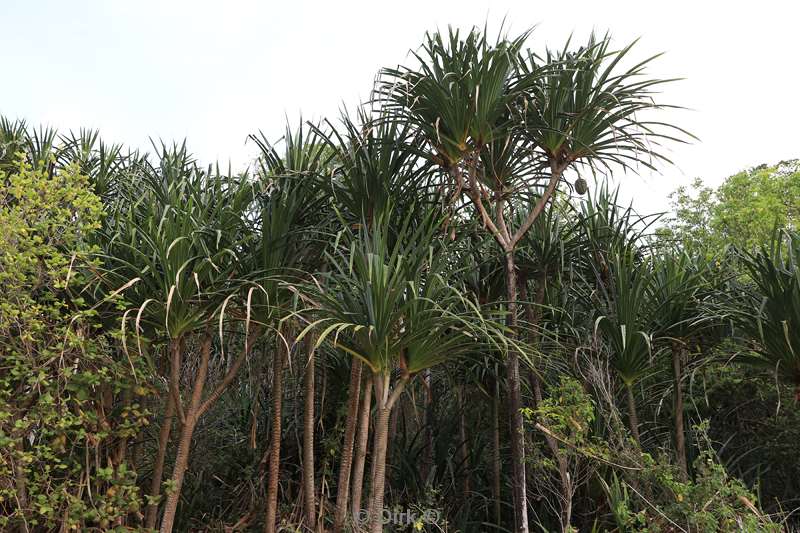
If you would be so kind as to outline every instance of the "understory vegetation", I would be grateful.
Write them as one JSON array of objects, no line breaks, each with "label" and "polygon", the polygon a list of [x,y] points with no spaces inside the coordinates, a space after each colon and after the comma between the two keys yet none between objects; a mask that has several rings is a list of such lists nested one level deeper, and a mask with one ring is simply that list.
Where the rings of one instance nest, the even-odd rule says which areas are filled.
[{"label": "understory vegetation", "polygon": [[155,144],[148,154],[105,142],[93,130],[65,133],[0,118],[0,531],[188,531],[343,532],[347,531],[776,532],[798,528],[800,497],[800,165],[795,161],[745,170],[713,190],[699,182],[675,192],[672,215],[638,214],[603,177],[644,169],[669,170],[663,146],[693,140],[691,134],[661,120],[670,80],[653,79],[634,45],[616,48],[608,36],[534,53],[534,36],[491,38],[478,30],[430,33],[405,66],[381,69],[368,102],[334,120],[290,124],[280,140],[254,133],[248,140],[257,154],[247,171],[236,172],[198,163],[185,144]]}]

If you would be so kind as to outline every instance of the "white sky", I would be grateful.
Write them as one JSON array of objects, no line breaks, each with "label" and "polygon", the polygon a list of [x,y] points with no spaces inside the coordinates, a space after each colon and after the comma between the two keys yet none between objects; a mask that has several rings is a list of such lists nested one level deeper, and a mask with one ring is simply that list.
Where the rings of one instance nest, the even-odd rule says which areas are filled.
[{"label": "white sky", "polygon": [[602,33],[609,29],[620,45],[640,36],[639,57],[666,52],[652,67],[653,76],[688,78],[665,89],[664,100],[694,109],[664,113],[664,120],[681,125],[702,139],[698,144],[674,147],[671,156],[677,166],[664,165],[659,175],[616,176],[640,212],[666,209],[668,192],[698,175],[712,185],[744,167],[800,157],[800,4],[794,1],[731,2],[575,1],[566,2],[433,0],[397,2],[310,1],[118,1],[0,0],[0,44],[3,78],[0,88],[0,114],[66,130],[84,127],[100,128],[104,139],[147,148],[151,137],[169,140],[186,138],[199,159],[244,166],[254,149],[244,142],[248,133],[264,130],[271,139],[280,138],[286,115],[296,124],[301,111],[306,119],[337,116],[342,103],[351,107],[367,95],[379,67],[405,62],[408,49],[419,45],[425,31],[450,24],[466,28],[486,22],[495,30],[505,16],[513,33],[537,25],[530,42],[532,48],[559,47],[572,31],[580,42],[594,29]]}]

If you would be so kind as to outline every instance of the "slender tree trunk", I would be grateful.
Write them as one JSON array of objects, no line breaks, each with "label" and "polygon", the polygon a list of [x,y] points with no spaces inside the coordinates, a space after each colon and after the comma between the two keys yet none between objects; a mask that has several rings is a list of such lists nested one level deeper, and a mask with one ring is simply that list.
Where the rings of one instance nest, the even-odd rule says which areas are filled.
[{"label": "slender tree trunk", "polygon": [[[169,352],[170,370],[167,395],[167,401],[164,412],[164,419],[159,434],[158,448],[153,475],[151,480],[150,495],[152,499],[159,498],[162,484],[166,455],[172,430],[173,418],[182,413],[179,391],[180,371],[185,343],[185,339],[181,337],[169,341]],[[146,510],[146,528],[155,529],[158,519],[158,502],[148,506]],[[179,417],[179,427],[182,427],[183,422]]]},{"label": "slender tree trunk", "polygon": [[432,375],[430,368],[423,370],[423,383],[425,390],[425,409],[424,413],[425,435],[426,442],[423,457],[423,462],[421,466],[422,481],[426,484],[430,481],[434,463],[434,453],[435,449],[434,428],[436,424],[436,418]]},{"label": "slender tree trunk", "polygon": [[637,444],[641,445],[639,429],[639,424],[634,393],[631,385],[626,385],[626,390],[628,406],[628,412],[630,428],[634,439]]},{"label": "slender tree trunk", "polygon": [[[494,504],[494,515],[496,525],[501,526],[501,460],[500,437],[500,387],[499,380],[496,375],[494,378],[494,387],[492,399],[492,417],[493,421],[492,430],[493,435],[492,442],[492,489]],[[495,368],[495,374],[497,374],[497,368]]]},{"label": "slender tree trunk", "polygon": [[303,473],[302,471],[305,515],[306,526],[312,530],[316,530],[316,506],[315,483],[314,450],[315,393],[315,362],[314,358],[315,344],[315,335],[309,335],[306,342],[308,349],[308,359],[304,375],[304,386],[305,390],[304,405],[303,458]]},{"label": "slender tree trunk", "polygon": [[288,355],[288,348],[284,339],[279,336],[274,354],[272,391],[273,395],[273,413],[270,445],[269,472],[268,477],[266,519],[264,529],[265,533],[276,533],[276,527],[278,492],[280,467],[282,410],[283,388],[283,372],[285,356]]},{"label": "slender tree trunk", "polygon": [[[166,455],[175,411],[174,400],[172,394],[167,394],[166,403],[163,420],[160,428],[158,442],[158,448],[151,479],[149,494],[153,500],[159,496],[162,482]],[[154,503],[147,505],[146,512],[145,527],[149,529],[155,529],[158,515],[158,503]]]},{"label": "slender tree trunk", "polygon": [[363,482],[369,433],[372,391],[372,382],[367,378],[362,392],[363,398],[359,414],[358,427],[358,433],[352,477],[352,516],[357,520],[361,517],[360,513],[362,508],[361,505],[363,489]]},{"label": "slender tree trunk", "polygon": [[369,512],[370,522],[370,533],[383,533],[383,508],[385,484],[385,464],[387,444],[388,426],[390,411],[388,407],[378,407],[376,411],[376,420],[374,432],[374,439],[373,448],[374,450],[373,459],[375,467],[372,488],[371,504]]},{"label": "slender tree trunk", "polygon": [[[532,346],[539,347],[539,342],[541,337],[540,330],[540,325],[542,314],[541,306],[544,302],[547,277],[546,273],[542,273],[536,281],[533,304],[528,301],[527,280],[524,276],[520,276],[519,290],[519,298],[524,301],[525,316],[530,329],[529,340]],[[538,376],[534,368],[529,369],[529,380],[532,391],[537,384],[541,389]],[[538,407],[538,401],[534,394],[534,409]]]},{"label": "slender tree trunk", "polygon": [[201,344],[201,358],[196,377],[189,406],[182,429],[172,477],[173,490],[167,498],[160,530],[163,533],[171,533],[173,527],[182,485],[188,464],[192,436],[201,412],[201,404],[209,363],[212,344],[212,338],[210,333],[206,333]]},{"label": "slender tree trunk", "polygon": [[337,491],[336,507],[334,517],[333,533],[340,533],[346,520],[353,458],[355,435],[357,425],[361,387],[362,363],[354,357],[352,360],[348,404],[345,431]]},{"label": "slender tree trunk", "polygon": [[460,444],[459,448],[460,454],[460,459],[462,470],[462,492],[464,501],[467,501],[471,493],[470,480],[470,471],[468,463],[469,453],[468,448],[466,424],[466,404],[462,385],[458,390],[459,412],[459,432]]},{"label": "slender tree trunk", "polygon": [[393,444],[396,438],[397,429],[398,423],[399,409],[393,409],[390,416],[388,433],[387,454],[387,464],[391,465],[393,454]]},{"label": "slender tree trunk", "polygon": [[[546,443],[557,463],[562,493],[562,509],[560,520],[563,531],[567,531],[570,526],[572,510],[573,491],[573,484],[569,472],[568,462],[559,448],[558,443],[552,435],[543,432]],[[532,346],[538,347],[540,339],[541,306],[544,302],[547,277],[546,271],[540,275],[536,282],[533,305],[527,299],[527,279],[520,277],[520,297],[524,302],[525,317],[531,329],[529,339]],[[530,369],[530,383],[533,394],[533,408],[541,404],[543,397],[541,382],[534,369]]]},{"label": "slender tree trunk", "polygon": [[674,382],[674,392],[675,440],[677,460],[683,482],[688,479],[688,471],[685,442],[684,423],[684,412],[682,388],[682,368],[681,363],[683,347],[677,342],[672,345],[672,351]]},{"label": "slender tree trunk", "polygon": [[386,470],[386,456],[388,437],[388,424],[391,412],[406,383],[407,377],[397,384],[390,393],[388,375],[374,374],[373,377],[376,400],[376,420],[374,433],[373,454],[373,475],[372,492],[370,500],[369,515],[370,524],[369,533],[383,533],[383,516]]},{"label": "slender tree trunk", "polygon": [[[511,449],[514,495],[514,502],[516,529],[519,533],[528,533],[527,504],[524,437],[524,422],[521,410],[521,393],[519,363],[519,352],[512,346],[508,351],[507,366],[507,376],[509,392],[509,409],[511,441]],[[507,301],[507,323],[512,337],[516,337],[518,329],[517,312],[517,293],[516,270],[514,255],[513,251],[506,251],[505,273],[506,277]]]}]

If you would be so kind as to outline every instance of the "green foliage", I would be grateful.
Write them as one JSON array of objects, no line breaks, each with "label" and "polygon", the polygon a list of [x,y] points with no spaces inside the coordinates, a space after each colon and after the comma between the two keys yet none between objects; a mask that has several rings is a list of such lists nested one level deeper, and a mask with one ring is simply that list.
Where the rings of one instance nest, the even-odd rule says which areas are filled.
[{"label": "green foliage", "polygon": [[408,215],[399,227],[392,227],[390,211],[369,226],[363,223],[358,232],[346,229],[343,235],[343,245],[330,259],[333,269],[328,286],[317,294],[320,304],[316,312],[320,317],[313,325],[321,331],[318,344],[331,337],[336,346],[362,361],[375,373],[389,373],[399,366],[405,374],[414,374],[456,355],[471,352],[486,339],[486,327],[475,304],[464,298],[445,278],[446,265],[441,254],[443,243],[436,235],[441,219],[436,209],[423,214],[422,220],[412,221]]},{"label": "green foliage", "polygon": [[580,449],[589,444],[590,432],[595,419],[595,409],[591,398],[586,392],[579,381],[568,376],[562,376],[558,384],[548,390],[548,397],[543,400],[534,411],[526,410],[528,418],[537,420],[562,442],[566,443],[568,451],[576,449]]},{"label": "green foliage", "polygon": [[[483,30],[428,33],[411,66],[382,69],[369,104],[339,121],[290,127],[275,146],[263,134],[251,137],[259,151],[252,174],[201,167],[183,144],[155,146],[155,154],[127,153],[86,130],[66,135],[0,119],[0,530],[133,530],[142,524],[140,505],[165,500],[142,491],[152,481],[163,488],[178,529],[246,529],[260,526],[267,467],[280,488],[279,519],[284,528],[311,529],[296,512],[311,480],[325,529],[349,421],[355,424],[344,385],[353,357],[372,370],[382,430],[388,446],[389,509],[443,512],[436,525],[414,520],[410,530],[480,532],[510,528],[507,446],[519,419],[504,400],[518,391],[528,425],[525,461],[534,475],[526,490],[539,493],[528,503],[542,529],[636,531],[777,531],[751,491],[765,490],[774,513],[797,498],[798,411],[785,384],[800,385],[799,171],[797,161],[737,173],[716,190],[696,184],[675,194],[676,218],[654,236],[648,235],[655,220],[618,204],[618,193],[602,185],[579,205],[558,192],[567,173],[654,165],[664,159],[659,143],[686,133],[652,119],[656,91],[666,82],[646,75],[652,58],[630,62],[633,44],[615,50],[609,36],[538,55],[524,48],[529,33],[489,40]],[[688,400],[679,407],[690,425],[705,417],[712,421],[684,433],[694,469],[675,468],[667,398],[682,390]],[[285,371],[270,367],[279,333],[290,331]],[[147,411],[165,407],[164,380],[177,404],[173,420]],[[498,369],[508,353],[519,353],[530,368],[510,366],[507,380]],[[504,259],[520,276],[503,294]],[[636,438],[630,439],[618,413],[623,402]],[[768,248],[775,227],[791,236]],[[279,472],[268,466],[271,451],[280,451]],[[171,479],[151,475],[162,459]],[[316,458],[314,472],[302,472],[308,454]],[[508,315],[516,290],[520,316]],[[507,328],[521,321],[527,337]],[[770,372],[735,364],[755,361]],[[362,505],[375,483],[367,477]],[[732,244],[742,253],[721,255]]]},{"label": "green foliage", "polygon": [[[701,441],[703,448],[694,463],[695,476],[694,480],[684,482],[679,480],[675,467],[665,458],[654,459],[649,454],[642,454],[640,467],[633,477],[635,481],[623,482],[617,474],[611,476],[611,483],[603,483],[616,524],[624,532],[656,533],[673,531],[677,528],[686,531],[716,531],[725,532],[746,531],[756,533],[781,532],[782,528],[758,510],[754,503],[758,499],[737,479],[729,476],[724,466],[718,460],[708,441]],[[705,440],[708,428],[707,421],[694,429]]]},{"label": "green foliage", "polygon": [[595,321],[595,331],[600,334],[611,350],[611,364],[625,385],[630,387],[650,370],[653,354],[652,337],[653,333],[652,326],[653,313],[656,303],[651,292],[653,275],[649,261],[637,262],[631,255],[619,257],[612,257],[610,263],[611,274],[601,288],[603,292],[602,306]]},{"label": "green foliage", "polygon": [[754,348],[755,356],[746,359],[769,368],[796,387],[797,396],[800,400],[800,234],[790,233],[776,243],[771,251],[764,246],[760,252],[753,254],[744,253],[743,262],[746,270],[754,282],[756,290],[749,295],[733,313],[738,325],[747,336],[755,341]]},{"label": "green foliage", "polygon": [[732,245],[742,250],[753,251],[771,240],[773,234],[776,229],[792,231],[797,229],[800,222],[800,162],[793,160],[779,163],[773,166],[762,165],[730,176],[716,189],[704,185],[700,179],[696,179],[689,187],[680,187],[671,195],[676,216],[669,223],[669,233],[684,245],[707,255],[718,254],[727,246]]},{"label": "green foliage", "polygon": [[142,505],[135,473],[115,452],[116,447],[134,435],[148,420],[140,398],[149,392],[143,383],[140,363],[119,357],[116,339],[101,329],[96,307],[89,304],[84,293],[87,272],[98,267],[89,242],[101,223],[102,204],[92,192],[88,178],[74,164],[58,169],[41,164],[35,166],[20,157],[15,168],[0,172],[3,193],[0,201],[0,292],[4,295],[0,308],[0,479],[14,479],[14,485],[0,484],[0,525],[3,529],[21,527],[78,529],[79,523],[105,529]]},{"label": "green foliage", "polygon": [[[719,457],[731,474],[741,479],[758,494],[761,505],[772,514],[797,507],[800,492],[800,464],[797,460],[797,444],[800,440],[800,411],[794,407],[794,391],[792,387],[776,384],[772,372],[749,366],[715,366],[706,369],[696,378],[697,384],[689,401],[697,411],[697,417],[709,419],[709,438],[716,443]],[[719,357],[728,357],[728,351],[720,351]]]}]

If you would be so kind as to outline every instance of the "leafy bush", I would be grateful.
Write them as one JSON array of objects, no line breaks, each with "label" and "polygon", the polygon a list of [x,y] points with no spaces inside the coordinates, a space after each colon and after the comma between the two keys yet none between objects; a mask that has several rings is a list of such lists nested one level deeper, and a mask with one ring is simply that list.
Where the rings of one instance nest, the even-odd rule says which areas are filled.
[{"label": "leafy bush", "polygon": [[91,191],[88,179],[73,165],[57,171],[42,162],[35,166],[20,159],[15,170],[0,173],[3,195],[0,199],[0,318],[0,479],[12,482],[0,482],[0,528],[53,529],[60,525],[72,530],[84,525],[106,530],[141,505],[134,470],[122,460],[127,442],[147,420],[139,398],[148,393],[136,363],[118,357],[115,340],[102,331],[96,308],[84,298],[85,273],[98,265],[91,257],[90,235],[100,226],[102,207],[100,201]]}]

